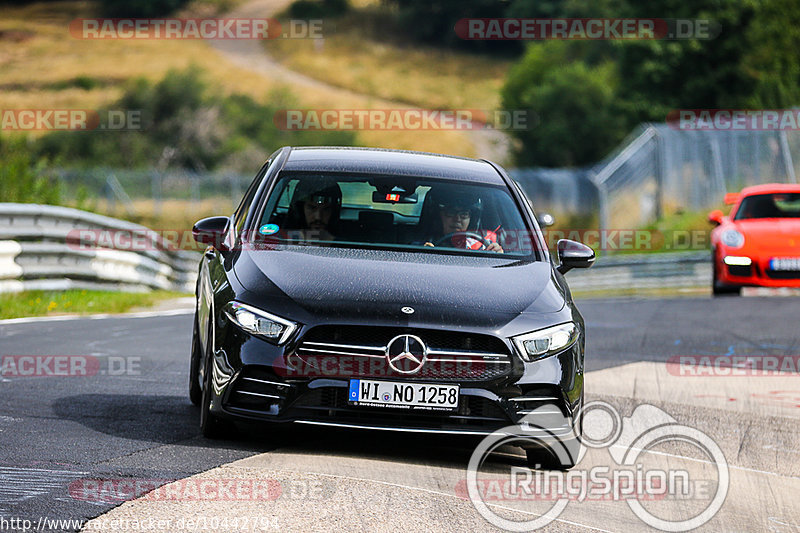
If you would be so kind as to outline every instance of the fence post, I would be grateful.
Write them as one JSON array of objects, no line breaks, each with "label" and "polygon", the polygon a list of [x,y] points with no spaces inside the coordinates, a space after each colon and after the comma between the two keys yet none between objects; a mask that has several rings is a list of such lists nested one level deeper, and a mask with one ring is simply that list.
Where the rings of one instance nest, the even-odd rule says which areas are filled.
[{"label": "fence post", "polygon": [[231,198],[233,205],[233,211],[237,208],[242,195],[241,189],[239,185],[239,176],[232,173],[230,176]]},{"label": "fence post", "polygon": [[787,177],[790,183],[797,183],[797,180],[794,169],[793,162],[788,142],[787,134],[785,130],[780,130],[779,135],[780,148],[782,155],[783,161],[786,171]]},{"label": "fence post", "polygon": [[157,169],[151,173],[151,193],[154,200],[154,213],[156,217],[160,217],[162,208],[162,181],[160,173]]},{"label": "fence post", "polygon": [[604,231],[609,228],[609,202],[607,189],[604,183],[597,183],[599,206],[599,230]]},{"label": "fence post", "polygon": [[656,220],[662,219],[663,213],[663,195],[664,173],[664,142],[662,137],[657,128],[653,128],[655,145],[654,155],[655,159],[655,168],[654,175],[656,184],[655,205],[655,214]]},{"label": "fence post", "polygon": [[719,142],[716,136],[711,136],[711,144],[712,166],[714,173],[714,183],[717,190],[722,197],[726,192]]}]

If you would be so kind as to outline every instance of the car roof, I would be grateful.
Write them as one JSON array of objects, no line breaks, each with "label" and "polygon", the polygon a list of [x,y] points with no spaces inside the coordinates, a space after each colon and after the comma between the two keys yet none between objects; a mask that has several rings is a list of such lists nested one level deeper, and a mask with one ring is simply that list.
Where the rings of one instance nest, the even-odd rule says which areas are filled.
[{"label": "car roof", "polygon": [[800,193],[800,184],[770,183],[768,184],[762,184],[743,188],[740,194],[742,197],[759,194],[796,192]]},{"label": "car roof", "polygon": [[495,185],[506,185],[503,179],[495,167],[487,161],[439,154],[399,150],[355,147],[297,147],[291,149],[283,170],[297,171],[357,173],[368,175],[393,175],[437,178]]}]

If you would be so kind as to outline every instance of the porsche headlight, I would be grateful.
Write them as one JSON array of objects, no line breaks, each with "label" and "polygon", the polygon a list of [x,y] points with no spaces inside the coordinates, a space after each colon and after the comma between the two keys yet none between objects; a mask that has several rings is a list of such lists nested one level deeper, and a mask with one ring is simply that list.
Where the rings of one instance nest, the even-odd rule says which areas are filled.
[{"label": "porsche headlight", "polygon": [[225,314],[231,321],[242,329],[249,333],[266,339],[279,345],[284,344],[291,336],[297,328],[298,324],[251,306],[237,302],[229,302],[224,309]]},{"label": "porsche headlight", "polygon": [[738,248],[744,245],[744,236],[737,230],[730,229],[722,232],[721,239],[722,243],[729,247],[734,248]]},{"label": "porsche headlight", "polygon": [[573,322],[563,324],[513,337],[512,340],[518,352],[523,359],[528,362],[535,361],[553,355],[566,349],[576,342],[578,335],[578,328]]}]

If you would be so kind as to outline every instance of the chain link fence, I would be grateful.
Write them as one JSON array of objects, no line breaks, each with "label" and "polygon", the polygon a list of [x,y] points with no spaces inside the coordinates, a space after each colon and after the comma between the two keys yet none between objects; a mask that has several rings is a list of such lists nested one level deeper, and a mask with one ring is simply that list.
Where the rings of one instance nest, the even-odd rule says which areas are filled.
[{"label": "chain link fence", "polygon": [[[584,221],[592,220],[603,229],[616,228],[639,228],[665,215],[683,211],[697,211],[720,205],[725,192],[735,192],[748,185],[772,182],[795,182],[800,169],[800,134],[796,132],[755,131],[684,131],[671,128],[665,124],[642,124],[606,159],[591,167],[579,168],[519,168],[510,170],[511,177],[518,181],[538,211],[569,217],[578,216]],[[101,199],[102,205],[93,210],[120,215],[136,215],[145,210],[158,217],[164,209],[184,208],[188,211],[198,211],[200,204],[222,213],[233,211],[254,176],[234,173],[194,173],[187,171],[134,170],[96,168],[87,170],[61,170],[60,175],[67,191],[74,195]]]},{"label": "chain link fence", "polygon": [[206,208],[210,205],[221,213],[233,213],[254,176],[228,172],[212,173],[198,173],[185,170],[166,171],[148,170],[134,170],[109,168],[59,170],[58,176],[70,200],[79,200],[82,196],[101,202],[94,210],[111,214],[139,215],[144,211],[156,216],[179,205],[188,211],[198,211],[202,203]]},{"label": "chain link fence", "polygon": [[668,214],[680,211],[697,211],[720,205],[726,192],[736,192],[746,186],[773,182],[796,183],[797,163],[800,159],[800,139],[796,132],[774,131],[687,131],[677,130],[663,124],[647,124],[638,128],[618,150],[592,170],[592,180],[598,190],[600,227],[604,228],[623,227],[638,227]]},{"label": "chain link fence", "polygon": [[639,228],[665,215],[681,211],[698,211],[720,205],[726,192],[736,192],[746,186],[772,182],[796,183],[800,167],[800,136],[797,132],[755,131],[685,131],[674,129],[665,124],[644,124],[639,127],[606,159],[591,167],[571,169],[516,169],[511,171],[512,177],[519,182],[539,210],[565,214],[596,213],[600,228]]}]

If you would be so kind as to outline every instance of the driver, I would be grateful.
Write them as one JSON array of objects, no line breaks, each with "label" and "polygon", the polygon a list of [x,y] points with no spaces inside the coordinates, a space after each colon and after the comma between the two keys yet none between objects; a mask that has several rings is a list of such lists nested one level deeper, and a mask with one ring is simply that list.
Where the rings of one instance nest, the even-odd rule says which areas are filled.
[{"label": "driver", "polygon": [[297,186],[293,196],[288,217],[288,227],[294,229],[293,235],[303,240],[334,240],[337,232],[342,199],[342,193],[338,184],[334,182],[317,182],[306,180],[300,182]]},{"label": "driver", "polygon": [[482,201],[478,196],[465,192],[455,192],[448,195],[436,195],[434,199],[437,209],[437,215],[434,219],[433,229],[432,233],[424,244],[426,246],[449,246],[458,248],[490,251],[503,253],[503,249],[498,243],[495,231],[481,230],[477,229],[482,209]]}]

